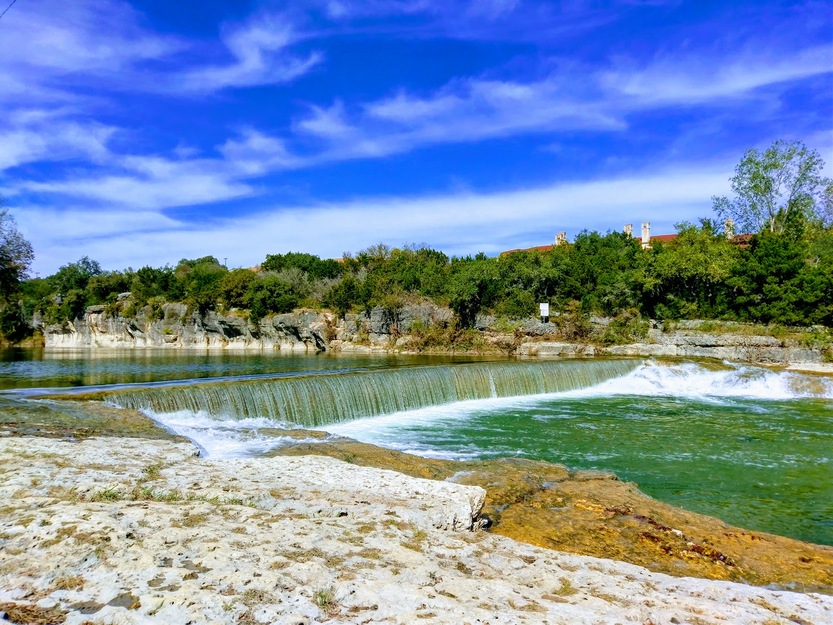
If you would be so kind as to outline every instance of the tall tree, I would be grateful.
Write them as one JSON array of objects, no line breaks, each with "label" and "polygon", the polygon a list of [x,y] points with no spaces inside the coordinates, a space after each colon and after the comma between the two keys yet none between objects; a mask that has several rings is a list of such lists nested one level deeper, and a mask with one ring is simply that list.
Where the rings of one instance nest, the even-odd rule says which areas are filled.
[{"label": "tall tree", "polygon": [[713,196],[713,208],[722,219],[731,218],[742,232],[757,233],[765,230],[775,233],[782,233],[790,213],[800,212],[810,221],[819,220],[824,221],[829,217],[831,181],[822,176],[824,162],[816,151],[808,149],[803,143],[778,140],[761,153],[755,149],[747,150],[735,170],[735,175],[730,179],[735,198]]},{"label": "tall tree", "polygon": [[21,281],[24,279],[34,257],[32,246],[18,231],[14,218],[2,205],[2,198],[0,198],[0,299],[5,300],[17,292]]},{"label": "tall tree", "polygon": [[13,217],[2,205],[2,200],[0,196],[0,337],[12,342],[16,342],[24,338],[30,331],[23,314],[19,295],[21,282],[25,277],[34,256],[31,244],[18,231]]}]

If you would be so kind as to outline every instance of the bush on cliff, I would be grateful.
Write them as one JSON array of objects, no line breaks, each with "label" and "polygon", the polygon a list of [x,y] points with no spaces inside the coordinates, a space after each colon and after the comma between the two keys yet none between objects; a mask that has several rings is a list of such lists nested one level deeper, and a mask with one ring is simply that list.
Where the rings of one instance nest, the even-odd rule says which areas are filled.
[{"label": "bush on cliff", "polygon": [[297,307],[300,300],[299,294],[293,290],[291,285],[275,275],[267,275],[257,280],[250,285],[248,293],[250,319],[256,323],[269,314],[290,312]]}]

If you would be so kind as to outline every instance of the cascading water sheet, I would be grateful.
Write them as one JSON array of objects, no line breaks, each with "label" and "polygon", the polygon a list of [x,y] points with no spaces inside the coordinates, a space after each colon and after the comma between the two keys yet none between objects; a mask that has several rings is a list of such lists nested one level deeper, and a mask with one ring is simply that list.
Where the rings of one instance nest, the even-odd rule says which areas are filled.
[{"label": "cascading water sheet", "polygon": [[226,420],[265,418],[306,427],[316,427],[379,415],[470,400],[561,392],[596,385],[605,380],[625,375],[641,365],[638,360],[585,360],[487,363],[414,367],[291,378],[232,381],[148,389],[144,388],[117,391],[107,394],[107,400],[116,405],[160,414],[187,411],[209,415]]}]

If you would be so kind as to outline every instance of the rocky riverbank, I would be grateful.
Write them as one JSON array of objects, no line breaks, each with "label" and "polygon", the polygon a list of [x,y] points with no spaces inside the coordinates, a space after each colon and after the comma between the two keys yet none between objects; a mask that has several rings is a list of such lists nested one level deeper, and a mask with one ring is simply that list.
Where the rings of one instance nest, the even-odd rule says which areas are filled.
[{"label": "rocky riverbank", "polygon": [[20,437],[0,439],[0,491],[5,501],[0,526],[0,609],[14,623],[286,623],[572,623],[797,623],[822,625],[833,620],[833,599],[827,595],[798,593],[733,583],[664,575],[630,564],[543,549],[477,530],[486,493],[480,488],[451,481],[426,480],[324,457],[285,457],[215,461],[198,457],[192,445],[175,441],[123,438],[56,439]]},{"label": "rocky riverbank", "polygon": [[467,351],[535,357],[648,356],[710,358],[770,365],[791,366],[824,372],[833,372],[833,352],[830,346],[830,330],[823,328],[774,332],[765,327],[745,324],[690,321],[667,324],[646,321],[638,332],[615,341],[607,340],[611,319],[595,318],[588,320],[585,339],[577,339],[558,322],[546,323],[527,320],[507,326],[490,317],[478,319],[477,331],[455,344],[454,337],[445,337],[447,343],[427,341],[426,334],[441,335],[453,317],[450,310],[428,303],[407,306],[393,313],[378,306],[368,314],[349,314],[340,319],[328,312],[301,311],[268,317],[255,324],[237,313],[221,314],[212,311],[202,315],[191,312],[182,304],[165,304],[155,311],[144,310],[136,319],[110,315],[103,306],[90,307],[83,318],[68,323],[41,327],[46,349],[171,348],[301,352],[338,351]]}]

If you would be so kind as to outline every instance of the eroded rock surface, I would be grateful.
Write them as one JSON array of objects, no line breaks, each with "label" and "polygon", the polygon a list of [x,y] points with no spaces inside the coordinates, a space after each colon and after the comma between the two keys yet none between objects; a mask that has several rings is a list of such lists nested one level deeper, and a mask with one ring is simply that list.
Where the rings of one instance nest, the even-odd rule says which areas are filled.
[{"label": "eroded rock surface", "polygon": [[650,498],[632,484],[620,481],[613,474],[593,472],[570,472],[565,467],[544,462],[519,459],[460,462],[422,458],[357,442],[345,440],[303,444],[282,448],[280,454],[325,454],[363,464],[394,469],[407,474],[482,486],[488,492],[483,510],[495,523],[490,531],[543,547],[579,554],[626,561],[665,573],[833,593],[833,548],[730,526],[716,518],[690,512]]},{"label": "eroded rock surface", "polygon": [[284,458],[209,462],[194,455],[194,448],[184,443],[110,438],[69,442],[50,439],[17,438],[0,440],[0,490],[4,503],[0,524],[0,607],[12,622],[117,623],[285,623],[478,623],[610,623],[828,623],[833,617],[833,597],[770,590],[738,584],[665,576],[628,564],[554,552],[481,532],[449,531],[450,519],[471,515],[482,499],[482,490],[447,482],[438,490],[421,480],[324,458]]}]

